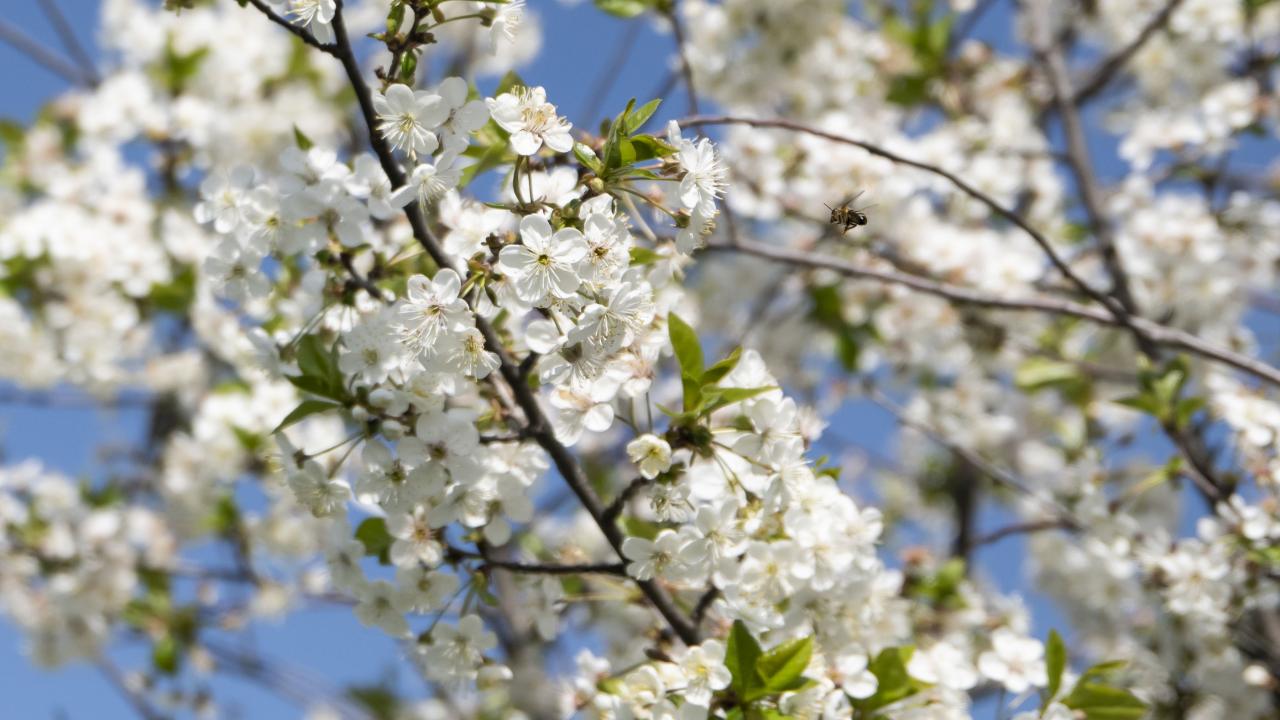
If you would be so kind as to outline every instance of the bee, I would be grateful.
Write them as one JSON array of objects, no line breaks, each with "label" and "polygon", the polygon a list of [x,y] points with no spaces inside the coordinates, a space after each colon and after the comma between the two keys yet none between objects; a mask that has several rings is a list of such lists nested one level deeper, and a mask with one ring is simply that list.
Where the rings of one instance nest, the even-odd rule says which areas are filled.
[{"label": "bee", "polygon": [[855,209],[849,206],[866,191],[862,191],[835,207],[825,205],[830,211],[829,223],[843,227],[843,234],[854,228],[867,225],[869,220],[864,212],[874,206],[874,204]]}]

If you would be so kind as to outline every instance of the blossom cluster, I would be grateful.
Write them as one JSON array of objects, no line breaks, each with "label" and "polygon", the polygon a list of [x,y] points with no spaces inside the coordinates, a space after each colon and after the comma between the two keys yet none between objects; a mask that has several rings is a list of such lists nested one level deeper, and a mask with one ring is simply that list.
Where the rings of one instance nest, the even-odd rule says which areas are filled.
[{"label": "blossom cluster", "polygon": [[[433,690],[407,717],[798,718],[960,719],[993,690],[1016,718],[1272,716],[1278,666],[1269,644],[1280,565],[1280,403],[1258,318],[1280,277],[1280,204],[1265,183],[1229,167],[1246,134],[1274,134],[1280,9],[1269,3],[1107,2],[1077,14],[1059,0],[1023,3],[1013,28],[1035,53],[964,36],[973,2],[913,15],[884,8],[854,16],[837,0],[594,3],[620,16],[651,14],[676,37],[677,82],[732,117],[674,119],[671,102],[630,103],[595,134],[574,123],[546,88],[508,72],[539,48],[539,17],[523,2],[396,0],[184,3],[176,14],[137,0],[104,0],[103,25],[116,64],[95,86],[70,92],[10,143],[0,170],[0,308],[7,348],[0,375],[23,393],[75,388],[147,413],[147,444],[78,483],[34,460],[0,469],[0,605],[41,665],[104,659],[120,637],[143,638],[153,659],[124,685],[140,704],[159,700],[159,677],[210,676],[225,662],[215,636],[316,602],[348,605],[357,622],[391,637]],[[1101,92],[1121,176],[1094,197],[1088,163],[1044,122],[1086,109]],[[1069,625],[1048,636],[1023,598],[984,576],[983,548],[1023,535],[1031,583],[1054,599]],[[1123,61],[1068,74],[1077,94],[1065,98],[1044,33]],[[866,404],[895,416],[896,448],[846,419]],[[866,227],[833,229],[827,216],[867,190]],[[164,699],[174,709],[211,710],[203,689]],[[567,673],[547,669],[567,653],[577,661]],[[207,567],[211,543],[233,560]]]}]

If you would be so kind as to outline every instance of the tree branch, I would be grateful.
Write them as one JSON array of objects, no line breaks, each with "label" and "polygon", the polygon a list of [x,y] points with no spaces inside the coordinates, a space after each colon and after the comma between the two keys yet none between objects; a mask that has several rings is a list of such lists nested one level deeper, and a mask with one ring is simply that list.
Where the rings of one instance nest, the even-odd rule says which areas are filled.
[{"label": "tree branch", "polygon": [[1064,523],[1059,519],[1048,518],[1015,523],[1001,527],[997,529],[974,538],[968,545],[968,549],[971,551],[983,546],[997,542],[1011,536],[1036,533],[1051,530],[1073,530],[1078,529]]},{"label": "tree branch", "polygon": [[155,709],[141,693],[130,687],[124,675],[112,661],[104,656],[97,662],[97,667],[108,683],[114,687],[129,704],[142,720],[164,720],[165,715]]},{"label": "tree branch", "polygon": [[[1111,225],[1104,210],[1101,191],[1089,155],[1083,124],[1072,100],[1073,94],[1064,55],[1060,48],[1046,46],[1038,52],[1050,78],[1055,104],[1062,124],[1067,146],[1067,163],[1072,172],[1086,212],[1091,230],[1097,241],[1103,261],[1113,284],[1112,292],[1127,315],[1139,315],[1122,261],[1116,249]],[[1143,344],[1143,338],[1138,337],[1139,344]]]},{"label": "tree branch", "polygon": [[627,503],[638,493],[652,482],[644,477],[637,477],[632,480],[618,495],[610,504],[606,509],[604,516],[609,524],[615,522],[625,508]]},{"label": "tree branch", "polygon": [[[500,359],[499,371],[514,395],[515,401],[528,419],[528,433],[547,453],[564,480],[591,516],[619,557],[624,536],[614,524],[606,522],[604,505],[591,487],[589,479],[570,451],[558,440],[534,393],[520,373],[520,369],[493,328],[484,318],[476,317],[476,325],[487,345]],[[393,187],[403,186],[407,180],[390,147],[377,132],[377,122],[370,89],[364,78],[346,30],[342,5],[340,1],[333,22],[336,41],[333,46],[316,46],[339,60],[356,95],[370,143]],[[699,641],[699,633],[681,613],[665,590],[652,580],[634,580],[652,605],[686,644],[693,645]],[[439,267],[455,267],[430,228],[418,204],[411,203],[404,208],[415,238]],[[249,0],[258,6],[261,0]]]},{"label": "tree branch", "polygon": [[925,171],[945,179],[958,189],[981,203],[998,216],[1008,221],[1026,233],[1037,245],[1056,269],[1085,295],[1113,311],[1122,324],[1126,314],[1112,297],[1094,288],[1075,272],[1056,250],[1045,236],[1026,221],[1019,213],[1002,205],[996,200],[952,173],[938,166],[904,157],[871,143],[828,132],[793,121],[778,119],[757,119],[728,116],[696,116],[679,120],[680,125],[692,127],[705,125],[736,124],[754,127],[783,129],[808,134],[828,140],[861,148],[871,154],[899,164]]},{"label": "tree branch", "polygon": [[[337,57],[335,46],[321,44],[310,32],[292,23],[287,19],[277,14],[262,0],[248,0],[248,2],[256,8],[272,22],[282,27],[308,45],[328,54]],[[335,16],[335,29],[337,20]]]},{"label": "tree branch", "polygon": [[36,63],[56,74],[68,82],[77,85],[86,85],[88,81],[75,66],[44,46],[31,39],[30,34],[0,19],[0,42],[9,45]]},{"label": "tree branch", "polygon": [[559,575],[602,574],[626,576],[625,563],[564,564],[556,563],[528,563],[496,559],[486,553],[471,551],[451,546],[447,550],[447,555],[450,560],[469,559],[481,560],[481,568],[491,567],[517,573]]},{"label": "tree branch", "polygon": [[1167,25],[1174,12],[1182,4],[1183,0],[1168,0],[1163,8],[1152,16],[1131,42],[1099,64],[1080,88],[1071,97],[1071,105],[1078,106],[1087,102],[1104,89],[1111,81],[1128,63],[1145,44]]},{"label": "tree branch", "polygon": [[[742,239],[736,245],[720,242],[710,242],[706,250],[735,252],[778,261],[796,266],[834,271],[844,276],[900,286],[962,304],[990,309],[1017,312],[1038,312],[1082,319],[1102,326],[1117,327],[1123,326],[1112,314],[1096,308],[1069,301],[1043,297],[1019,298],[1003,298],[960,286],[948,284],[904,273],[867,268],[837,257],[805,252]],[[1256,359],[1209,343],[1192,334],[1142,318],[1131,318],[1132,323],[1159,345],[1177,349],[1224,364],[1280,388],[1280,370]]]},{"label": "tree branch", "polygon": [[79,64],[83,78],[92,87],[96,87],[101,80],[95,64],[89,54],[76,36],[72,27],[58,6],[56,0],[39,0],[39,4],[43,12],[58,36],[63,47],[73,60]]},{"label": "tree branch", "polygon": [[675,44],[679,56],[688,105],[688,112],[696,116],[699,112],[699,107],[696,89],[693,80],[693,72],[686,50],[686,40],[683,26],[673,3],[666,15],[672,27]]}]

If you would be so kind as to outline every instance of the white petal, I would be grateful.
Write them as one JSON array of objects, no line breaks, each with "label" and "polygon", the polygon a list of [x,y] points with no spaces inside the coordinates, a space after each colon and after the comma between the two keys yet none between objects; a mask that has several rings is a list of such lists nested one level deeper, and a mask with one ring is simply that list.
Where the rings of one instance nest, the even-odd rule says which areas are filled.
[{"label": "white petal", "polygon": [[560,153],[568,152],[573,146],[573,140],[567,128],[562,131],[557,131],[544,135],[543,140],[547,146],[554,151]]},{"label": "white petal", "polygon": [[537,153],[542,144],[542,139],[532,133],[522,129],[511,135],[510,141],[513,149],[517,154],[524,156],[529,156]]}]

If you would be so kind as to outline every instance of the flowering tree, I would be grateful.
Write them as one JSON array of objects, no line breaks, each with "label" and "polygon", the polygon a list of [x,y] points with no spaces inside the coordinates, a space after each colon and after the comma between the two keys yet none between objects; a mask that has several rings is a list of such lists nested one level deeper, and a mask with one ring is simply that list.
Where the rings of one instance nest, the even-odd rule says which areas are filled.
[{"label": "flowering tree", "polygon": [[[994,2],[863,2],[854,15],[842,0],[599,0],[577,12],[606,12],[671,33],[674,99],[630,102],[594,129],[573,127],[537,80],[511,72],[537,50],[539,23],[522,0],[167,0],[103,0],[109,72],[91,71],[28,126],[6,125],[0,219],[2,375],[27,400],[73,393],[102,405],[140,403],[150,418],[144,444],[92,482],[78,483],[28,458],[0,472],[0,604],[38,664],[97,663],[144,718],[218,708],[204,681],[221,672],[263,678],[268,663],[219,638],[311,602],[346,604],[369,632],[390,634],[429,692],[335,695],[309,707],[314,717],[957,718],[985,697],[1018,719],[1271,718],[1280,712],[1280,369],[1266,360],[1280,257],[1280,197],[1254,157],[1276,125],[1280,4],[1262,0],[1023,0],[1008,38],[973,39]],[[1065,618],[1059,632],[1033,633],[1029,607],[992,584],[974,554],[996,542],[1023,542],[1027,573]],[[867,406],[901,430],[894,447],[871,447],[838,431]],[[121,668],[110,649],[141,639],[151,662]],[[576,657],[575,673],[547,671],[554,655]],[[847,204],[861,190],[874,209]]]}]

